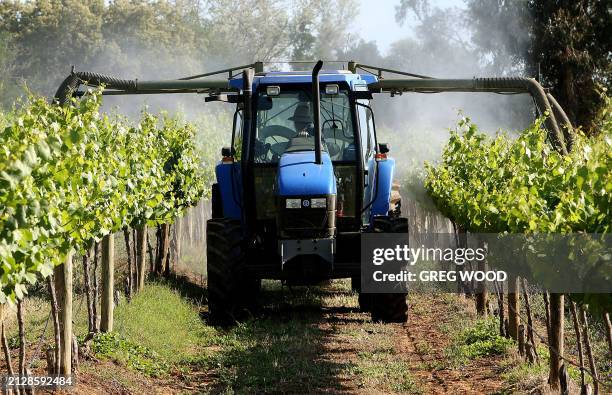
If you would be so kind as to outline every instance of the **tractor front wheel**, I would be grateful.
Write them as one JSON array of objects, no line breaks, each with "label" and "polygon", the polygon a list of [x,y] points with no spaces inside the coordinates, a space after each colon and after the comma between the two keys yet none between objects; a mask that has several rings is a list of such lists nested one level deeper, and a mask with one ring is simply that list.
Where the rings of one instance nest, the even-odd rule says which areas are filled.
[{"label": "tractor front wheel", "polygon": [[214,325],[230,325],[235,323],[247,308],[251,308],[259,290],[261,281],[257,279],[249,279],[245,274],[245,258],[243,234],[240,221],[226,218],[215,218],[207,221],[207,272],[209,319]]}]

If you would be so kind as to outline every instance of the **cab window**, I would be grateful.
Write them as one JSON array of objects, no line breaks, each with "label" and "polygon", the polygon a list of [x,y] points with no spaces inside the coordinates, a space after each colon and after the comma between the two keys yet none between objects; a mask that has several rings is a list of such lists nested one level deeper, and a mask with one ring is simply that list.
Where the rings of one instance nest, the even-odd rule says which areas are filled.
[{"label": "cab window", "polygon": [[376,146],[375,137],[375,133],[372,109],[360,102],[357,105],[357,110],[359,121],[360,135],[360,139],[362,154],[362,158],[363,162],[367,162],[370,157],[374,155]]},{"label": "cab window", "polygon": [[234,159],[239,162],[241,158],[242,145],[243,137],[242,133],[243,123],[243,113],[242,109],[237,108],[234,114],[233,119],[232,145],[234,155]]},{"label": "cab window", "polygon": [[[300,150],[314,150],[314,129],[311,93],[305,89],[283,91],[282,88],[280,94],[268,97],[265,91],[259,93],[257,105],[257,116],[254,158],[255,163],[276,163],[285,152]],[[321,94],[321,125],[323,148],[330,156],[333,161],[355,161],[355,147],[350,108],[347,92],[341,92],[336,95]]]}]

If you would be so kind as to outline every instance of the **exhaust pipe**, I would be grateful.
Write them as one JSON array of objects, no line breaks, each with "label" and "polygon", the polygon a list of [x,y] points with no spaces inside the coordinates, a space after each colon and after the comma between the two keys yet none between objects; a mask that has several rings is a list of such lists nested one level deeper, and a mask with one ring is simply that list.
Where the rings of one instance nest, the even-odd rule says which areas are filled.
[{"label": "exhaust pipe", "polygon": [[314,122],[315,144],[315,164],[322,164],[321,149],[322,142],[321,137],[320,112],[320,96],[319,77],[319,73],[323,65],[323,61],[319,60],[314,67],[312,74],[313,117]]}]

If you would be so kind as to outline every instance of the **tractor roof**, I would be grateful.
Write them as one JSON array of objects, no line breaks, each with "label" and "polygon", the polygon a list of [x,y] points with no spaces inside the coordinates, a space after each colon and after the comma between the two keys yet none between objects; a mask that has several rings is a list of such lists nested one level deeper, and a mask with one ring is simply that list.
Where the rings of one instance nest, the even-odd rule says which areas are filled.
[{"label": "tractor roof", "polygon": [[[312,74],[308,71],[288,71],[286,72],[271,72],[259,73],[255,75],[253,83],[253,89],[256,90],[259,85],[268,85],[303,84],[312,82]],[[320,83],[347,83],[351,90],[358,90],[358,87],[377,82],[377,77],[371,74],[356,74],[346,70],[322,70],[319,76]],[[229,80],[231,88],[242,89],[243,83],[242,76],[238,76]]]}]

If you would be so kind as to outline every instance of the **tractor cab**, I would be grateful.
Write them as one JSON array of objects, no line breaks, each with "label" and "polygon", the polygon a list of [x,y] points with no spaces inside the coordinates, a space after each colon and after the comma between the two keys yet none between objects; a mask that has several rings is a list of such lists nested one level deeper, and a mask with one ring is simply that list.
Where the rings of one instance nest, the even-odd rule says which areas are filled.
[{"label": "tractor cab", "polygon": [[[235,114],[232,147],[226,151],[233,153],[233,160],[222,162],[217,168],[218,188],[217,200],[222,201],[222,211],[217,215],[225,217],[232,215],[246,223],[253,235],[251,246],[257,262],[248,266],[255,276],[273,276],[295,283],[310,283],[337,276],[358,275],[359,249],[348,247],[358,242],[359,232],[369,225],[373,210],[373,200],[380,196],[385,202],[382,214],[388,214],[388,196],[374,188],[382,155],[378,152],[373,113],[369,105],[370,95],[367,84],[376,81],[374,76],[333,70],[323,71],[317,76],[319,92],[313,89],[313,76],[305,72],[271,72],[254,75],[251,109],[247,112],[243,103],[238,103]],[[225,196],[238,196],[241,191],[252,191],[252,198],[228,204]],[[389,167],[386,176],[392,175],[394,161],[390,160],[382,166]],[[244,85],[243,78],[235,78],[229,82],[237,87]],[[222,182],[230,178],[246,184],[240,185]],[[246,112],[250,114],[251,122],[243,122]],[[316,151],[320,135],[320,154]],[[383,185],[392,185],[388,180]]]}]

